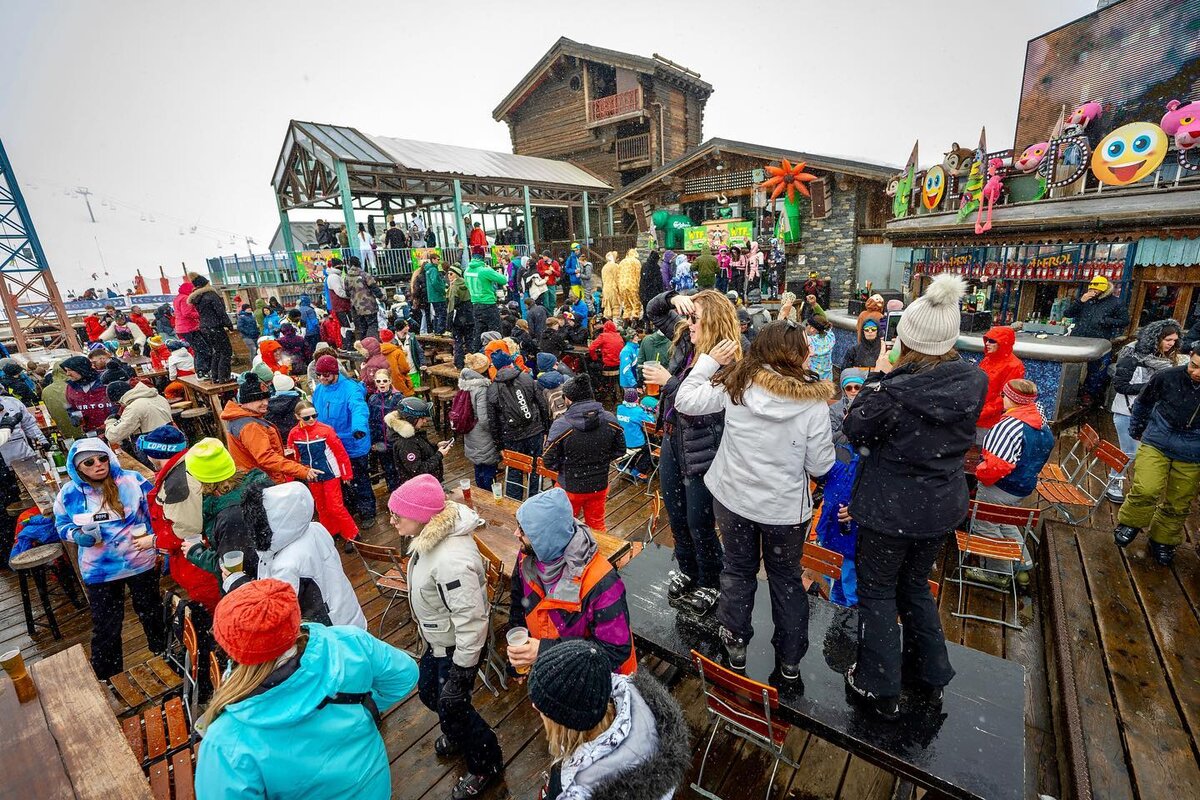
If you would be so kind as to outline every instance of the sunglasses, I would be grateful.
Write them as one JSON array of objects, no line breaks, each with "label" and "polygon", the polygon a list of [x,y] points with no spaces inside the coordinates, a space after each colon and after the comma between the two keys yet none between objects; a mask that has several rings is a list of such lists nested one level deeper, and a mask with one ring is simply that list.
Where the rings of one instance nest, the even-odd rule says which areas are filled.
[{"label": "sunglasses", "polygon": [[843,387],[843,392],[848,393],[855,394],[861,391],[862,387],[860,384],[851,384]]},{"label": "sunglasses", "polygon": [[300,416],[300,421],[312,421],[317,419],[317,414],[313,413],[314,414],[305,414]]},{"label": "sunglasses", "polygon": [[390,379],[388,378],[377,378],[379,379],[375,379],[375,383],[378,384],[385,384],[390,383]]},{"label": "sunglasses", "polygon": [[90,468],[98,463],[101,464],[107,464],[110,458],[106,455],[99,455],[97,456],[88,458],[77,462],[77,465],[87,468]]}]

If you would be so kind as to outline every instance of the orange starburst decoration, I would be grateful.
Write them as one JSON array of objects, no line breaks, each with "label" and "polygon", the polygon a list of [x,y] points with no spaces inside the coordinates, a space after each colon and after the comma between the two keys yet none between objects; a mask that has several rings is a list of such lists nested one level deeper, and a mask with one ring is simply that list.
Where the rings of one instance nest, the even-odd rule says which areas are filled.
[{"label": "orange starburst decoration", "polygon": [[765,169],[772,176],[761,184],[764,189],[774,187],[769,200],[773,201],[781,195],[786,189],[788,202],[795,202],[795,193],[798,192],[809,198],[810,194],[806,184],[818,177],[804,171],[806,162],[797,162],[794,166],[786,159],[782,159],[779,166],[766,165]]}]

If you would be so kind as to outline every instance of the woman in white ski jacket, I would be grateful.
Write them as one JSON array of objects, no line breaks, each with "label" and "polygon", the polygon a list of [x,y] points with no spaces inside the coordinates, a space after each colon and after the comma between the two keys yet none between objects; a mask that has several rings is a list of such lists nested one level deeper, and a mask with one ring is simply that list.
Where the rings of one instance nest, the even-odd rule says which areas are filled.
[{"label": "woman in white ski jacket", "polygon": [[[344,573],[339,555],[328,530],[318,522],[313,522],[314,500],[307,487],[300,481],[270,486],[257,485],[248,489],[242,503],[243,518],[254,533],[258,560],[257,579],[274,578],[289,583],[298,594],[304,620],[330,625],[351,625],[366,629],[367,623],[352,586]],[[251,579],[241,572],[225,577],[225,593]]]},{"label": "woman in white ski jacket", "polygon": [[718,612],[721,639],[733,668],[744,667],[746,646],[753,633],[751,619],[760,560],[765,561],[775,628],[773,640],[782,677],[793,681],[799,676],[799,662],[807,650],[808,604],[801,580],[802,546],[812,513],[809,478],[823,476],[835,462],[827,404],[835,389],[805,366],[810,350],[801,326],[785,321],[766,325],[751,344],[748,354],[727,370],[737,349],[733,342],[721,342],[708,354],[701,355],[676,394],[675,405],[682,414],[695,415],[725,412],[725,426],[718,452],[704,479],[714,498],[714,510],[725,547]]}]

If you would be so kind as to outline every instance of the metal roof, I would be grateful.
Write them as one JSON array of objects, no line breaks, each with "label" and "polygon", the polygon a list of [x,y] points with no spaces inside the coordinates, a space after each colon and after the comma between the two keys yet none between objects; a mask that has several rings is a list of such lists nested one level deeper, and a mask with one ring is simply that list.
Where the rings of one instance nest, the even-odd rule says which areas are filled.
[{"label": "metal roof", "polygon": [[679,157],[622,188],[605,200],[606,204],[612,205],[636,193],[660,180],[663,176],[681,169],[714,151],[762,158],[766,160],[778,160],[784,158],[794,162],[801,161],[814,168],[875,180],[886,181],[899,171],[899,167],[815,154],[719,138],[711,138]]},{"label": "metal roof", "polygon": [[389,137],[367,135],[352,127],[310,122],[292,121],[277,163],[273,183],[277,188],[281,185],[288,158],[294,145],[298,144],[331,169],[335,160],[391,167],[410,172],[423,172],[515,183],[551,184],[576,189],[609,192],[612,187],[591,173],[569,162],[458,146]]},{"label": "metal roof", "polygon": [[508,181],[558,184],[586,189],[591,188],[606,192],[611,190],[611,186],[590,173],[569,162],[466,147],[387,137],[369,137],[397,165],[415,171],[499,179]]}]

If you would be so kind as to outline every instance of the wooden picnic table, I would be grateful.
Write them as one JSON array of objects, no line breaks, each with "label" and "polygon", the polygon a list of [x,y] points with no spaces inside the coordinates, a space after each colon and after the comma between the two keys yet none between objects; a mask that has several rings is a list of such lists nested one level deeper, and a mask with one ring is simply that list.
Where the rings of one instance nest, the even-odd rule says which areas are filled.
[{"label": "wooden picnic table", "polygon": [[441,386],[452,386],[456,387],[461,370],[452,363],[440,363],[424,368],[425,373],[430,376],[434,388]]},{"label": "wooden picnic table", "polygon": [[238,385],[236,381],[217,383],[198,379],[195,375],[178,377],[179,382],[183,384],[187,397],[198,407],[208,406],[214,414],[215,427],[219,430],[223,442],[225,437],[224,426],[219,423],[220,415],[223,409],[224,396],[235,393]]},{"label": "wooden picnic table", "polygon": [[149,784],[120,729],[108,701],[79,644],[28,666],[38,693],[37,699],[18,704],[16,693],[7,676],[0,676],[0,772],[3,776],[4,797],[50,800],[153,800]]},{"label": "wooden picnic table", "polygon": [[438,348],[453,349],[453,337],[437,334],[417,334],[416,337],[418,342]]},{"label": "wooden picnic table", "polygon": [[[488,523],[475,531],[476,538],[504,563],[506,575],[510,575],[516,563],[519,546],[513,533],[517,527],[516,512],[520,505],[518,501],[505,497],[498,500],[489,492],[473,486],[471,490],[472,507]],[[600,552],[614,565],[631,551],[632,543],[620,538],[596,531],[592,531]],[[462,502],[461,492],[455,487],[451,495],[452,499]]]}]

